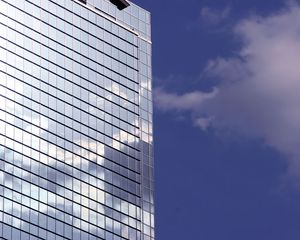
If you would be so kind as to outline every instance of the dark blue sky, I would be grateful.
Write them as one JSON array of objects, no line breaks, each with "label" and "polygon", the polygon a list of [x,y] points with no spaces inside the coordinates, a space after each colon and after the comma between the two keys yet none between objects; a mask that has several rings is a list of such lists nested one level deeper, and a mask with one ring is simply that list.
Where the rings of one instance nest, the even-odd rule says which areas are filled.
[{"label": "dark blue sky", "polygon": [[[224,240],[300,240],[300,191],[297,172],[289,169],[295,169],[298,161],[298,152],[289,146],[299,142],[299,136],[291,137],[291,141],[273,140],[279,138],[286,138],[284,126],[289,126],[281,111],[278,115],[277,127],[269,127],[273,118],[272,103],[260,108],[259,100],[251,102],[245,97],[239,95],[235,96],[234,87],[231,92],[225,91],[227,84],[221,84],[222,93],[226,97],[221,97],[213,103],[199,109],[198,105],[179,97],[183,94],[194,92],[209,92],[223,80],[231,81],[240,80],[245,74],[231,75],[230,66],[246,74],[245,78],[261,80],[270,77],[275,70],[266,71],[260,70],[269,68],[268,60],[262,60],[258,48],[273,44],[272,39],[278,39],[274,47],[263,56],[270,54],[270,66],[277,65],[271,61],[277,45],[285,47],[281,40],[280,30],[281,22],[286,21],[279,15],[291,16],[285,1],[237,0],[228,1],[220,0],[175,0],[171,1],[135,1],[141,6],[152,12],[153,63],[154,89],[164,88],[165,97],[171,97],[165,92],[178,96],[179,102],[169,107],[156,106],[154,114],[156,178],[156,228],[157,240],[181,240],[185,239]],[[213,68],[213,74],[204,74],[209,61],[218,57],[227,60],[236,58],[238,61],[228,61],[224,68]],[[283,95],[277,95],[269,101],[271,97],[265,98],[249,87],[249,97],[261,99],[265,102],[291,103],[288,101],[280,101]],[[216,122],[203,130],[194,121],[203,116],[216,115]],[[247,103],[236,106],[230,111],[224,111],[234,101]],[[238,114],[240,107],[255,109],[244,112],[243,116]],[[249,50],[250,57],[241,57],[241,50]],[[287,49],[286,59],[296,61]],[[240,24],[247,19],[252,21],[252,25]],[[278,28],[279,33],[269,31],[269,27]],[[294,129],[287,128],[287,132],[299,129],[296,121]],[[296,3],[289,8],[300,8]],[[156,102],[157,105],[167,103],[163,101]],[[238,27],[238,34],[232,30]],[[258,75],[254,69],[263,72]],[[258,108],[257,115],[252,113]],[[280,77],[278,82],[286,80]],[[261,37],[265,32],[267,37]],[[252,68],[253,65],[262,67]],[[285,65],[285,61],[278,66]]]}]

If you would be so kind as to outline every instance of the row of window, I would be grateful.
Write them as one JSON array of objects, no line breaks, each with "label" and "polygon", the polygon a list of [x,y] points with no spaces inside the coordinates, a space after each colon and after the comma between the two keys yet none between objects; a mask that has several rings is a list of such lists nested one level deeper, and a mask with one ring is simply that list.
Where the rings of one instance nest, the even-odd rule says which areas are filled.
[{"label": "row of window", "polygon": [[[39,177],[33,177],[37,182],[31,181],[32,176],[26,171],[17,170],[7,163],[5,162],[0,165],[2,171],[0,171],[0,184],[7,188],[3,195],[6,197],[18,201],[19,203],[33,208],[51,216],[51,212],[58,212],[64,217],[60,217],[62,220],[71,216],[81,218],[88,222],[89,220],[89,215],[95,216],[98,215],[91,223],[97,225],[97,218],[102,220],[105,217],[109,218],[111,221],[115,221],[136,229],[140,228],[139,222],[141,218],[140,215],[140,209],[124,201],[117,201],[110,195],[100,190],[94,192],[98,199],[94,200],[81,194],[76,192],[73,190],[71,196],[63,194],[64,188],[58,185],[56,189],[52,189],[47,185],[42,184],[38,186],[36,184],[39,182],[43,182]],[[5,171],[13,171],[13,175]],[[30,182],[25,181],[26,178],[30,179]],[[91,185],[86,191],[91,190]],[[39,206],[39,201],[43,205]],[[23,174],[21,177],[18,175]],[[53,216],[55,219],[55,214]]]},{"label": "row of window", "polygon": [[[87,81],[89,81],[101,88],[105,88],[115,95],[119,97],[121,102],[122,98],[135,105],[138,105],[138,96],[136,83],[124,78],[117,72],[111,71],[102,67],[101,63],[107,65],[111,65],[111,61],[108,57],[98,56],[95,51],[90,51],[88,56],[95,56],[95,60],[90,60],[83,55],[79,55],[76,51],[74,51],[69,48],[48,45],[42,44],[34,40],[30,37],[27,37],[19,32],[7,26],[0,24],[0,28],[2,33],[1,45],[24,58],[29,60],[37,65],[40,65],[48,68],[48,64],[57,65],[59,68],[81,77]],[[123,69],[119,72],[127,71]],[[131,107],[129,104],[129,110]]]},{"label": "row of window", "polygon": [[[64,1],[64,2],[53,0],[49,0],[52,4],[48,7],[52,8],[50,12],[55,11],[57,16],[62,16],[64,10],[66,15],[67,14],[75,15],[82,19],[90,25],[95,25],[100,28],[117,37],[121,38],[131,44],[137,46],[137,34],[130,29],[121,25],[113,19],[107,18],[106,16],[109,15],[115,18],[115,15],[125,11],[115,11],[115,13],[110,12],[100,6],[106,1],[102,1],[95,0],[95,3],[91,3],[91,0],[89,0],[87,5],[82,6],[82,5],[75,1]],[[109,3],[109,10],[116,10],[115,6],[110,3],[107,0],[105,4]],[[103,13],[107,14],[104,18],[102,14]],[[102,12],[100,13],[95,9],[98,9]],[[85,7],[89,5],[89,8]],[[49,9],[46,6],[45,9]],[[34,1],[30,0],[32,2]]]},{"label": "row of window", "polygon": [[[44,145],[44,151],[48,152],[45,143],[51,144],[65,150],[78,156],[85,157],[89,159],[101,159],[101,160],[105,166],[110,166],[111,169],[118,169],[118,173],[129,171],[128,177],[132,179],[133,181],[139,177],[134,173],[140,173],[140,165],[139,156],[136,156],[138,160],[115,150],[109,146],[110,141],[100,137],[100,133],[99,131],[93,140],[93,135],[87,136],[78,130],[70,129],[68,133],[57,133],[57,125],[50,126],[45,116],[34,113],[23,115],[26,120],[24,120],[17,116],[9,113],[13,111],[13,105],[8,105],[6,100],[0,96],[1,99],[9,109],[5,112],[4,110],[0,110],[1,127],[2,125],[4,128],[4,120],[8,125],[6,126],[10,129],[15,127],[9,135],[14,135],[14,131],[18,131],[18,133],[25,136],[29,139],[36,139],[35,143],[41,146]],[[24,109],[20,108],[16,110],[24,112]]]},{"label": "row of window", "polygon": [[[0,195],[15,201],[23,206],[31,208],[39,212],[61,221],[79,228],[83,224],[88,228],[81,228],[86,231],[89,231],[89,227],[95,228],[98,227],[111,231],[105,222],[111,223],[110,225],[122,226],[136,230],[140,230],[140,225],[139,221],[133,219],[133,218],[122,215],[116,212],[112,215],[113,212],[99,204],[93,204],[88,206],[89,201],[84,201],[85,197],[70,199],[70,200],[60,196],[60,194],[49,191],[36,186],[36,185],[21,181],[21,192],[14,189],[18,186],[12,184],[11,179],[18,180],[17,176],[12,177],[8,174],[4,172],[3,174],[4,178],[3,183],[0,183],[0,189],[2,185],[5,189]],[[5,203],[1,207],[7,214],[17,209],[15,207],[11,208],[9,204]],[[37,224],[41,222],[35,221],[31,217],[30,221]],[[113,220],[112,217],[118,218],[121,220]],[[22,216],[22,212],[19,212],[17,216]],[[91,206],[96,206],[96,208],[91,209]]]},{"label": "row of window", "polygon": [[[57,240],[68,239],[70,240],[75,239],[82,240],[99,239],[112,240],[119,239],[117,240],[126,239],[139,239],[140,232],[127,226],[113,222],[108,219],[104,222],[105,230],[97,226],[91,224],[78,218],[72,217],[71,218],[74,224],[70,225],[69,219],[65,219],[65,221],[59,220],[50,215],[50,216],[23,205],[9,199],[0,197],[0,201],[6,206],[11,206],[10,210],[4,212],[0,210],[0,217],[2,217],[1,222],[9,226],[14,227],[32,235],[38,237],[38,239],[46,239]],[[14,238],[16,233],[9,231],[9,228],[3,228],[3,236],[10,240],[22,239],[24,238]],[[55,211],[51,211],[52,215],[55,214]],[[42,206],[42,203],[38,204]]]},{"label": "row of window", "polygon": [[[105,30],[106,25],[101,26],[101,20],[98,25],[90,23],[79,16],[68,11],[64,10],[65,19],[62,19],[59,15],[48,12],[46,8],[45,9],[42,3],[42,7],[41,14],[40,21],[44,22],[47,21],[49,25],[55,28],[58,30],[62,30],[61,33],[56,32],[56,36],[53,37],[54,41],[56,37],[62,33],[66,33],[65,37],[69,35],[78,40],[85,43],[89,43],[89,45],[94,47],[99,44],[103,43],[104,49],[110,47],[115,49],[120,53],[119,57],[123,56],[128,59],[128,63],[133,63],[133,59],[137,59],[137,46],[129,44],[119,37],[114,35],[110,32]],[[133,68],[137,64],[128,64]],[[102,49],[97,49],[103,51],[103,47]],[[127,61],[120,61],[125,63]],[[136,43],[136,36],[135,41]],[[51,1],[48,2],[51,3]]]},{"label": "row of window", "polygon": [[[78,173],[88,181],[94,183],[103,183],[107,182],[109,186],[107,189],[111,189],[111,193],[137,204],[139,199],[133,195],[134,192],[138,193],[140,191],[134,186],[134,182],[127,181],[121,182],[120,179],[126,179],[120,175],[124,176],[129,175],[127,177],[133,178],[134,176],[131,172],[119,166],[108,161],[105,161],[101,156],[93,155],[98,158],[91,158],[91,162],[86,157],[94,157],[91,154],[81,157],[77,154],[72,153],[54,145],[49,145],[44,141],[34,143],[34,148],[29,147],[31,144],[27,142],[23,146],[22,142],[13,142],[11,138],[6,138],[6,142],[1,138],[2,144],[12,149],[15,148],[20,153],[39,162],[39,157],[42,157],[43,162],[46,164],[50,163],[55,165],[59,164],[63,169],[76,177]],[[0,123],[2,128],[3,123],[2,120]],[[135,176],[137,181],[140,177]],[[46,153],[40,152],[40,148],[42,152],[46,150]],[[0,131],[5,133],[5,129]],[[49,150],[44,148],[49,146]],[[117,177],[113,180],[113,175]],[[116,186],[110,185],[112,182]],[[133,193],[129,194],[129,189]],[[47,155],[48,151],[51,155]],[[123,183],[131,183],[129,185]]]},{"label": "row of window", "polygon": [[[56,111],[66,116],[71,121],[63,121],[56,126],[65,131],[60,131],[60,135],[69,130],[62,125],[66,122],[68,122],[70,127],[74,126],[73,122],[78,122],[79,127],[75,126],[80,133],[83,126],[87,126],[87,130],[81,133],[96,138],[96,136],[100,137],[99,141],[108,137],[113,144],[111,146],[115,145],[115,148],[126,153],[133,153],[132,156],[136,155],[135,151],[139,151],[139,138],[135,136],[139,132],[135,129],[131,130],[135,130],[134,134],[129,133],[118,126],[115,126],[108,122],[104,114],[95,108],[91,109],[92,107],[88,105],[88,109],[82,109],[73,105],[62,101],[48,94],[16,80],[8,78],[6,83],[4,79],[0,80],[0,92],[2,96],[7,96],[14,100],[14,101],[7,99],[7,105],[11,106],[10,109],[16,108],[17,110],[22,108],[30,117],[35,111],[31,109],[32,103],[37,102],[45,107],[49,111]],[[11,91],[11,90],[17,89],[17,91],[24,92],[25,96]],[[96,102],[90,101],[94,106],[100,101]],[[62,99],[67,98],[62,93],[61,95]],[[77,106],[83,106],[79,100]],[[43,112],[40,107],[37,113]],[[127,126],[127,130],[129,125],[122,124],[121,126]],[[23,117],[20,112],[17,116]],[[50,123],[54,121],[51,120],[46,120]],[[51,117],[56,120],[55,115]],[[10,88],[5,88],[5,84]],[[71,99],[71,103],[76,101]],[[3,105],[2,109],[6,109]],[[23,104],[27,107],[22,107]],[[103,105],[107,107],[107,104]],[[102,116],[98,113],[102,113]],[[13,94],[13,98],[11,94]]]},{"label": "row of window", "polygon": [[[21,72],[16,71],[8,65],[5,70],[5,65],[4,64],[4,71],[0,68],[0,76],[1,74],[0,84],[1,94],[9,97],[21,104],[25,104],[28,108],[36,104],[40,105],[37,111],[45,112],[52,111],[58,111],[62,114],[73,117],[83,124],[88,123],[88,121],[92,124],[97,122],[96,126],[100,127],[105,125],[112,130],[114,127],[128,133],[128,142],[135,142],[139,136],[139,127],[138,117],[122,108],[118,108],[118,106],[109,102],[103,101],[95,95],[89,93],[87,97],[90,100],[84,101],[84,96],[81,98],[79,94],[70,95],[55,87],[50,86],[39,80],[25,75]],[[90,105],[88,101],[92,101],[95,105]],[[24,92],[24,88],[25,86],[29,92]],[[23,92],[28,96],[21,95]],[[81,94],[83,91],[79,90]],[[73,121],[76,120],[69,118]],[[83,121],[85,119],[85,123]]]},{"label": "row of window", "polygon": [[[106,144],[114,153],[115,150],[118,155],[123,153],[129,157],[139,159],[139,140],[129,133],[107,123],[110,118],[98,119],[88,114],[85,119],[84,116],[78,109],[72,114],[72,112],[57,112],[60,108],[54,110],[53,108],[49,109],[47,107],[13,92],[4,87],[0,83],[0,97],[3,102],[1,109],[9,112],[16,117],[21,118],[34,116],[32,117],[36,117],[29,121],[35,124],[34,121],[41,119],[45,125],[43,131],[49,129],[49,125],[51,122],[51,129],[48,131],[53,131],[55,134],[65,136],[67,135],[69,140],[76,140],[80,139],[79,136],[83,139],[89,140],[90,144],[96,141]],[[74,119],[70,118],[69,114],[74,115]],[[58,134],[58,130],[62,130]]]},{"label": "row of window", "polygon": [[[84,125],[79,122],[76,122],[66,116],[50,110],[43,106],[26,100],[27,99],[20,99],[19,102],[23,102],[23,106],[8,99],[10,98],[17,99],[18,95],[14,94],[13,92],[7,91],[7,89],[0,87],[1,93],[2,96],[6,96],[7,98],[0,97],[3,103],[2,108],[3,109],[9,112],[17,117],[21,117],[24,115],[29,117],[33,116],[34,118],[30,121],[33,123],[41,118],[44,121],[40,124],[47,123],[45,127],[46,131],[49,126],[48,123],[52,121],[54,125],[54,123],[52,120],[59,122],[58,126],[64,127],[68,126],[73,127],[74,130],[84,135],[88,136],[104,143],[109,146],[113,146],[113,142],[111,136],[107,137],[100,132],[101,129],[104,133],[104,128],[102,129],[103,122],[97,122],[97,129],[88,129],[88,125]],[[138,158],[138,155],[131,151],[124,151],[127,149],[123,147],[122,152],[130,156]],[[55,128],[50,130],[56,132],[56,126],[52,126]],[[113,127],[113,133],[118,134],[118,131],[115,131]],[[29,107],[30,108],[24,107],[24,104]],[[111,149],[112,152],[116,150]],[[115,153],[118,154],[119,150]],[[90,142],[93,142],[91,138]],[[49,120],[46,121],[47,117]],[[76,135],[76,132],[73,133]]]},{"label": "row of window", "polygon": [[[114,17],[119,21],[130,27],[130,29],[138,30],[139,33],[147,38],[150,38],[151,33],[150,26],[150,13],[145,10],[139,7],[132,3],[131,2],[130,6],[121,11],[116,11],[116,8],[108,1],[87,0],[89,1],[87,1],[90,5],[94,6],[102,12],[108,13],[110,15]],[[81,13],[85,12],[82,8]]]},{"label": "row of window", "polygon": [[[139,195],[139,175],[130,174],[130,173],[127,169],[123,168],[121,173],[121,166],[116,165],[116,171],[112,171],[110,168],[106,167],[108,165],[103,158],[96,154],[90,153],[88,149],[84,149],[79,146],[73,149],[73,153],[69,150],[65,150],[64,145],[60,146],[44,140],[35,135],[29,133],[29,131],[23,131],[20,129],[8,124],[3,124],[2,119],[0,124],[6,128],[0,131],[3,135],[5,133],[8,138],[13,139],[17,139],[28,147],[42,152],[47,155],[51,156],[53,158],[59,158],[60,160],[77,167],[81,165],[82,168],[86,171],[98,170],[97,175],[99,176],[100,174],[105,172],[105,175],[101,179],[106,181],[119,188],[126,190],[132,194]],[[99,144],[99,151],[104,152],[102,153],[105,157],[105,148]],[[17,150],[21,152],[24,150],[22,145],[19,145]],[[127,177],[136,177],[132,180]],[[97,166],[98,161],[102,165]],[[121,176],[122,172],[125,176]]]},{"label": "row of window", "polygon": [[[29,23],[30,23],[35,19],[48,25],[58,30],[60,30],[74,36],[76,31],[80,31],[82,33],[73,37],[78,37],[85,42],[89,35],[94,39],[98,39],[108,45],[112,45],[113,47],[117,47],[121,51],[132,56],[137,54],[135,49],[137,45],[137,39],[135,35],[125,30],[126,34],[130,34],[132,39],[136,44],[130,43],[122,38],[123,37],[114,34],[106,30],[107,20],[101,16],[97,16],[97,22],[93,23],[86,20],[75,13],[51,1],[43,2],[38,6],[39,2],[28,0],[21,0],[19,4],[14,5],[7,1],[4,1],[8,4],[3,3],[3,8],[11,11],[12,18],[16,18],[16,20],[22,23],[25,16],[30,16]],[[77,6],[80,7],[77,3],[70,1],[74,8]],[[103,39],[103,35],[108,36]]]},{"label": "row of window", "polygon": [[[33,128],[31,124],[23,125],[24,130],[18,126],[14,126],[4,122],[3,118],[6,116],[0,116],[1,126],[7,128],[0,131],[4,134],[6,132],[6,136],[24,143],[29,147],[35,149],[55,158],[63,156],[65,161],[74,164],[80,160],[80,162],[84,161],[87,165],[91,165],[90,161],[91,162],[97,162],[102,163],[103,166],[113,172],[112,178],[117,182],[119,178],[123,180],[124,179],[123,183],[128,181],[129,189],[134,193],[139,191],[135,190],[134,183],[139,183],[140,178],[137,171],[133,170],[139,170],[139,166],[131,168],[131,164],[126,167],[122,167],[118,161],[114,159],[115,164],[111,164],[111,163],[107,149],[103,144],[99,143],[90,143],[83,140],[81,146],[77,139],[77,143],[70,147],[64,143],[65,140],[58,140],[54,141],[53,134],[52,137],[47,136],[44,132],[37,132],[38,128],[34,126]],[[6,121],[10,119],[6,117]],[[89,159],[87,160],[81,160],[83,159]],[[140,164],[137,161],[136,164]],[[64,158],[69,157],[66,159]]]},{"label": "row of window", "polygon": [[[80,203],[89,208],[96,210],[97,206],[105,209],[109,216],[119,221],[129,216],[136,219],[140,219],[139,206],[133,204],[117,196],[113,195],[116,191],[110,191],[113,187],[106,182],[79,170],[67,168],[64,175],[64,164],[60,162],[45,162],[45,158],[41,159],[42,163],[37,160],[13,151],[9,148],[0,146],[0,150],[5,149],[5,153],[0,157],[1,159],[0,168],[12,175],[7,176],[9,186],[14,186],[13,189],[21,191],[23,181],[29,181],[24,183],[25,184],[31,183],[61,196],[66,199]],[[105,178],[103,177],[107,171],[101,171],[98,174],[99,178]],[[62,168],[58,170],[54,168],[54,164]],[[122,196],[125,196],[126,192],[124,190]],[[31,194],[39,194],[35,192]],[[99,213],[104,213],[103,211]]]},{"label": "row of window", "polygon": [[[32,168],[36,170],[36,174],[38,174],[39,169],[33,167],[40,165],[34,161],[41,161],[41,157],[44,164],[49,164],[53,167],[49,168],[45,167],[45,172],[49,171],[56,174],[60,177],[59,172],[52,169],[57,165],[59,165],[72,176],[81,178],[91,184],[95,184],[100,186],[107,185],[107,191],[114,194],[119,197],[138,205],[140,192],[139,184],[111,171],[105,164],[103,168],[103,159],[100,158],[87,160],[88,156],[80,157],[52,144],[51,145],[41,141],[42,144],[35,142],[31,144],[27,142],[23,143],[15,140],[15,139],[6,137],[6,139],[1,139],[3,145],[11,149],[15,149],[21,161],[26,160],[33,164]],[[5,133],[10,134],[7,129],[1,130],[1,137],[3,137]],[[28,141],[32,139],[22,139]],[[129,172],[127,171],[122,173],[125,174]],[[29,147],[34,144],[33,148]],[[3,122],[1,120],[1,128]],[[44,167],[43,163],[40,167]],[[63,183],[66,179],[62,179]],[[23,155],[26,157],[21,157]],[[120,170],[120,168],[115,170]]]},{"label": "row of window", "polygon": [[[46,109],[53,111],[58,111],[62,114],[71,116],[72,120],[76,120],[84,124],[96,122],[103,123],[98,125],[101,127],[105,123],[107,126],[107,130],[115,128],[120,129],[119,131],[125,131],[128,135],[128,143],[136,142],[139,135],[138,125],[139,127],[138,117],[115,104],[102,99],[95,94],[89,92],[85,97],[82,91],[87,91],[80,89],[80,93],[74,93],[74,95],[70,95],[54,86],[49,85],[37,79],[31,77],[15,70],[11,66],[3,65],[5,73],[2,69],[0,69],[1,81],[0,79],[1,88],[1,92],[5,93],[6,92],[15,96],[15,100],[20,102],[21,104],[25,102],[31,106],[35,101]],[[93,124],[91,128],[96,129]]]},{"label": "row of window", "polygon": [[[3,115],[5,110],[8,114],[2,118],[10,123],[17,125],[21,128],[25,125],[32,125],[27,130],[34,134],[44,133],[42,137],[46,140],[58,144],[64,142],[64,146],[71,151],[79,146],[91,151],[91,153],[98,154],[108,159],[134,171],[138,172],[138,165],[140,153],[138,149],[135,149],[117,141],[118,138],[124,138],[128,135],[121,136],[124,132],[119,132],[117,128],[113,128],[108,124],[106,124],[102,121],[96,121],[95,124],[97,124],[95,128],[91,128],[93,122],[90,121],[90,125],[85,124],[80,122],[80,119],[75,121],[68,117],[38,104],[34,105],[24,99],[17,99],[18,102],[22,102],[22,105],[11,100],[12,99],[18,97],[18,96],[4,88],[0,84],[0,98],[4,104],[1,107]],[[107,133],[114,133],[116,139],[112,139],[113,135],[105,135],[105,129]],[[134,145],[134,141],[130,144]]]}]

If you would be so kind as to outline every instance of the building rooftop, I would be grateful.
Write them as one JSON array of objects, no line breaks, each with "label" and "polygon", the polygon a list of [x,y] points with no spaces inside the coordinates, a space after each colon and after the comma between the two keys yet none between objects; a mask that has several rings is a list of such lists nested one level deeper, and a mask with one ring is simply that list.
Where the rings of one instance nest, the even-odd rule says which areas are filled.
[{"label": "building rooftop", "polygon": [[124,0],[110,0],[110,2],[111,2],[117,6],[119,10],[120,10],[124,9],[130,5],[128,1]]}]

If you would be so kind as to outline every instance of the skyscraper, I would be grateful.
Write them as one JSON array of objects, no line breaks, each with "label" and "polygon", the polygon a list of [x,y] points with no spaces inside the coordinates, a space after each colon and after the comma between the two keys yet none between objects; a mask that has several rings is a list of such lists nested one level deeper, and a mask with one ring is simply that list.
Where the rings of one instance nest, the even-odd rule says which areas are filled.
[{"label": "skyscraper", "polygon": [[152,126],[151,55],[150,14],[134,4],[124,0],[0,0],[0,239],[25,240],[41,239],[58,240],[66,239],[83,240],[94,240],[98,239],[115,240],[127,239],[134,240],[154,240],[154,198]]}]

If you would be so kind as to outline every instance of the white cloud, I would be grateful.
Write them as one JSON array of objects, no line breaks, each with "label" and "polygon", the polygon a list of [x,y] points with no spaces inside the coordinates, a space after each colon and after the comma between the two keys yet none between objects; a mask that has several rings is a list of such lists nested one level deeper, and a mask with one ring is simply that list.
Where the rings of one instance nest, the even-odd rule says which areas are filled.
[{"label": "white cloud", "polygon": [[194,119],[194,124],[196,127],[200,127],[202,130],[206,130],[211,124],[213,120],[213,117],[199,117]]},{"label": "white cloud", "polygon": [[[296,4],[291,4],[283,10],[267,17],[254,16],[239,22],[234,29],[233,35],[242,40],[242,47],[235,57],[227,58],[220,57],[210,61],[201,76],[218,80],[217,91],[206,93],[199,91],[192,92],[181,95],[157,91],[155,95],[157,105],[164,110],[189,111],[193,117],[194,124],[204,129],[210,126],[216,129],[228,129],[244,135],[263,139],[266,144],[274,148],[287,157],[289,164],[289,174],[300,179],[300,6]],[[202,116],[209,116],[205,122]]]},{"label": "white cloud", "polygon": [[158,89],[154,89],[154,97],[156,101],[156,106],[161,110],[174,110],[179,111],[188,110],[195,111],[199,108],[199,104],[200,104],[205,101],[212,98],[216,95],[217,91],[216,88],[214,91],[207,93],[199,91],[188,93],[181,95],[179,95],[175,93],[168,93],[162,89]]},{"label": "white cloud", "polygon": [[203,24],[210,26],[216,26],[218,25],[228,18],[230,14],[231,8],[227,6],[227,7],[221,10],[215,9],[205,6],[200,11],[200,22]]}]

